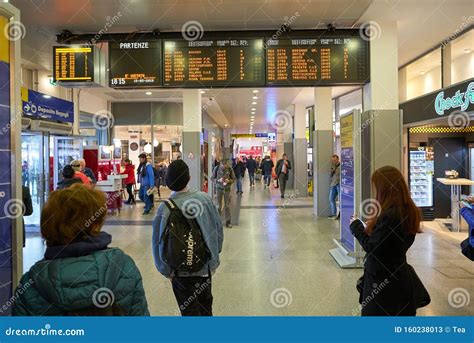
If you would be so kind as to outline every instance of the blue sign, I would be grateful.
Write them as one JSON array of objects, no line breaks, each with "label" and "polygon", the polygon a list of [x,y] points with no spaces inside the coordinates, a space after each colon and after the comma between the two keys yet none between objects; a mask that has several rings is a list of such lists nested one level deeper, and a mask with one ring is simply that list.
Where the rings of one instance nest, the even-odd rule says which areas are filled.
[{"label": "blue sign", "polygon": [[58,98],[27,89],[22,88],[22,104],[24,116],[31,117],[35,119],[43,119],[68,123],[73,123],[74,119],[74,103],[69,101]]},{"label": "blue sign", "polygon": [[341,148],[341,170],[340,189],[341,193],[340,197],[341,201],[340,208],[341,242],[348,251],[354,251],[355,247],[354,238],[350,230],[350,218],[355,213],[354,202],[354,165],[353,148],[351,147]]}]

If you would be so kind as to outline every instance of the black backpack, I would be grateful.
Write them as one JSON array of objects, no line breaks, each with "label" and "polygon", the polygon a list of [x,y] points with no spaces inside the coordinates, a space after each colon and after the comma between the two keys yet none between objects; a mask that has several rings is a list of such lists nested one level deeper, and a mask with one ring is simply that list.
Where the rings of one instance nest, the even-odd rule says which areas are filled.
[{"label": "black backpack", "polygon": [[210,259],[210,253],[203,238],[202,232],[197,221],[192,214],[185,215],[172,199],[168,199],[165,203],[170,212],[162,239],[164,243],[164,261],[172,268],[174,272],[181,272],[194,273],[200,271],[207,263]]}]

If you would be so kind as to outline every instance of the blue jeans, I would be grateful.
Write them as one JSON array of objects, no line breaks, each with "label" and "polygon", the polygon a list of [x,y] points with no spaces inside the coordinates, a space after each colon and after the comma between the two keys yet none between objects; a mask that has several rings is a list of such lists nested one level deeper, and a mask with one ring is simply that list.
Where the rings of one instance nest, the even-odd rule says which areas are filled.
[{"label": "blue jeans", "polygon": [[250,182],[251,185],[255,183],[254,172],[249,172],[249,176]]},{"label": "blue jeans", "polygon": [[333,216],[337,215],[336,199],[337,197],[340,193],[340,185],[338,184],[334,186],[331,186],[330,189],[329,195],[330,209],[330,215]]},{"label": "blue jeans", "polygon": [[240,176],[238,177],[237,178],[236,184],[237,190],[237,192],[242,192],[242,177]]},{"label": "blue jeans", "polygon": [[270,186],[271,178],[271,173],[267,174],[264,174],[264,184],[268,186]]},{"label": "blue jeans", "polygon": [[141,185],[139,191],[139,198],[145,203],[144,212],[150,212],[152,205],[151,197],[149,195],[145,194],[149,187]]}]

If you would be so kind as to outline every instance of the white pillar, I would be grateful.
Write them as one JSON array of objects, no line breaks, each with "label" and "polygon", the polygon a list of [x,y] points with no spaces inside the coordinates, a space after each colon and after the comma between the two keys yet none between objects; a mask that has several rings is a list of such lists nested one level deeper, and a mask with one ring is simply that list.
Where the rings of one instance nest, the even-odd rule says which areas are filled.
[{"label": "white pillar", "polygon": [[303,103],[296,103],[294,106],[294,127],[293,150],[293,164],[294,186],[295,194],[300,197],[306,197],[307,195],[308,184],[307,161],[307,151],[306,128],[306,109]]},{"label": "white pillar", "polygon": [[370,82],[364,88],[364,111],[371,110],[391,110],[398,109],[399,105],[398,88],[398,32],[397,23],[395,22],[378,22],[374,25],[380,26],[379,35],[374,37],[370,42]]},{"label": "white pillar", "polygon": [[190,170],[191,180],[189,184],[190,187],[199,190],[201,189],[201,176],[202,174],[200,162],[201,146],[202,121],[201,102],[201,94],[199,89],[187,89],[183,91],[183,126],[182,139],[183,145],[182,149],[183,159],[188,165]]},{"label": "white pillar", "polygon": [[331,157],[333,153],[333,140],[332,117],[332,87],[321,87],[314,89],[315,117],[315,128],[313,140],[313,196],[314,200],[313,209],[313,213],[318,216],[325,216],[329,215],[329,194],[331,161]]},{"label": "white pillar", "polygon": [[370,176],[378,168],[389,165],[402,169],[402,118],[399,111],[398,54],[398,29],[396,21],[383,21],[376,24],[380,29],[379,34],[370,41],[370,83],[364,86],[364,111],[361,116],[361,136],[369,136],[370,148],[365,149],[361,153],[365,156],[362,169],[364,182],[361,182],[361,201],[372,196],[371,191]]}]

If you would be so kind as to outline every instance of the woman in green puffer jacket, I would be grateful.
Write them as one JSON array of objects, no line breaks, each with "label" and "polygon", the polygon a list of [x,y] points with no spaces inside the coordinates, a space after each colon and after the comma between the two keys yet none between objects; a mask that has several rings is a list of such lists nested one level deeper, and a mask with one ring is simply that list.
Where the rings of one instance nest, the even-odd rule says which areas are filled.
[{"label": "woman in green puffer jacket", "polygon": [[148,307],[142,283],[141,275],[132,258],[117,248],[107,248],[111,241],[111,236],[101,230],[107,212],[106,199],[102,192],[90,189],[77,183],[70,188],[53,192],[42,210],[41,219],[41,232],[47,244],[44,259],[36,263],[22,278],[14,296],[13,316],[20,316],[105,315],[145,316],[149,314]]}]

